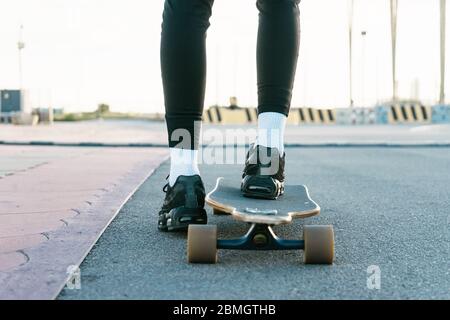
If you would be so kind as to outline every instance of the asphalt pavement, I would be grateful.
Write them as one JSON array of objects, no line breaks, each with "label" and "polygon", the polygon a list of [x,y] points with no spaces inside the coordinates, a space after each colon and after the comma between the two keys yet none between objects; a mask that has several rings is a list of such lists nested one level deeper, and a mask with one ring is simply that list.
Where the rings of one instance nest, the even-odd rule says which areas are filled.
[{"label": "asphalt pavement", "polygon": [[[328,266],[302,264],[302,251],[257,252],[253,251],[219,251],[219,262],[214,265],[188,264],[186,257],[186,233],[160,233],[156,227],[157,214],[163,198],[162,190],[169,167],[167,162],[157,169],[132,197],[104,233],[81,266],[81,290],[64,289],[58,299],[436,299],[450,299],[450,148],[444,147],[363,148],[347,147],[310,148],[287,148],[287,184],[307,184],[311,197],[323,208],[320,216],[295,221],[289,225],[275,227],[276,233],[287,238],[301,238],[303,224],[333,224],[335,229],[336,257],[334,265]],[[212,188],[218,176],[235,177],[241,174],[242,165],[204,164],[200,168],[208,191]],[[224,238],[242,235],[246,231],[247,225],[227,217],[212,216],[208,207],[209,223],[218,225],[219,235]],[[373,286],[374,269],[380,282]]]}]

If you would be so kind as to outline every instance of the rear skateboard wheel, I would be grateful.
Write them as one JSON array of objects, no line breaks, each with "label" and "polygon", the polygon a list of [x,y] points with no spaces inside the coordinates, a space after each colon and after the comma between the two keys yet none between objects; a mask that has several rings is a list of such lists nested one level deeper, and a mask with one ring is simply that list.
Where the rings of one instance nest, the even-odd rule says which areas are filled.
[{"label": "rear skateboard wheel", "polygon": [[217,225],[195,225],[191,224],[188,228],[187,245],[187,257],[189,263],[217,263]]},{"label": "rear skateboard wheel", "polygon": [[228,215],[230,214],[226,212],[219,209],[213,208],[213,214],[216,215]]},{"label": "rear skateboard wheel", "polygon": [[303,230],[304,248],[304,264],[332,264],[334,259],[334,233],[332,225],[306,225]]}]

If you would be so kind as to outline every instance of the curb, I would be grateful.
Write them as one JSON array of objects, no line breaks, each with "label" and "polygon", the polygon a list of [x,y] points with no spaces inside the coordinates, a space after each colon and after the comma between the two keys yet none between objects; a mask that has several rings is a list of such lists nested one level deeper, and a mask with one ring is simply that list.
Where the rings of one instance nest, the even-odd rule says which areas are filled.
[{"label": "curb", "polygon": [[14,141],[0,140],[0,145],[19,146],[46,146],[69,147],[109,147],[118,148],[122,147],[139,148],[167,148],[168,146],[167,144],[153,143],[111,143],[91,142],[87,142],[69,143],[63,142],[41,141]]},{"label": "curb", "polygon": [[[379,142],[364,143],[344,142],[303,143],[285,143],[285,148],[400,148],[404,147],[419,148],[433,147],[446,148],[450,147],[450,142],[428,141],[430,142],[397,142],[393,143]],[[168,148],[168,144],[146,143],[65,143],[41,141],[18,142],[12,141],[0,141],[0,145],[17,146],[43,146],[66,147],[96,147],[119,148]],[[204,148],[212,147],[217,148],[238,148],[243,147],[248,148],[250,144],[202,144],[201,147]]]}]

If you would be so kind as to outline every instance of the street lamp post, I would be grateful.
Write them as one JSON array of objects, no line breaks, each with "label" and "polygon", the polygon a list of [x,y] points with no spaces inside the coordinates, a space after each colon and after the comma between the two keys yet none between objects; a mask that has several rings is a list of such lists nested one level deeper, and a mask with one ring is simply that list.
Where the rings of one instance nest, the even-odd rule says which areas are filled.
[{"label": "street lamp post", "polygon": [[445,104],[445,65],[446,61],[445,57],[446,49],[446,42],[445,38],[446,34],[446,0],[440,0],[440,93],[439,104]]},{"label": "street lamp post", "polygon": [[353,77],[352,73],[353,71],[352,50],[352,45],[353,23],[353,16],[354,0],[350,0],[349,5],[349,22],[348,27],[349,25],[349,100],[350,108],[353,108],[354,104],[353,97]]},{"label": "street lamp post", "polygon": [[21,91],[23,87],[23,83],[22,64],[22,51],[25,47],[25,44],[23,40],[23,25],[20,26],[19,40],[17,44],[18,49],[19,67],[19,88]]},{"label": "street lamp post", "polygon": [[362,49],[361,56],[361,103],[364,107],[365,101],[365,68],[366,62],[365,64],[366,57],[365,59],[366,53],[365,55],[366,47],[366,41],[367,31],[363,30],[364,31],[361,31],[362,42],[361,46],[362,44],[361,51]]},{"label": "street lamp post", "polygon": [[397,90],[396,67],[396,51],[397,29],[397,16],[398,0],[390,0],[391,23],[391,29],[392,51],[392,83],[393,93],[392,100],[395,101],[397,100]]},{"label": "street lamp post", "polygon": [[216,74],[215,77],[215,91],[216,96],[215,98],[216,102],[215,104],[218,108],[219,104],[219,69],[220,65],[219,61],[220,57],[220,48],[218,42],[216,45],[216,49],[215,56],[216,54],[215,69]]},{"label": "street lamp post", "polygon": [[24,110],[24,103],[23,82],[23,75],[22,56],[22,52],[25,47],[25,44],[23,40],[23,25],[21,25],[20,28],[19,35],[19,39],[17,43],[18,53],[19,83],[20,105],[20,109],[22,113]]}]

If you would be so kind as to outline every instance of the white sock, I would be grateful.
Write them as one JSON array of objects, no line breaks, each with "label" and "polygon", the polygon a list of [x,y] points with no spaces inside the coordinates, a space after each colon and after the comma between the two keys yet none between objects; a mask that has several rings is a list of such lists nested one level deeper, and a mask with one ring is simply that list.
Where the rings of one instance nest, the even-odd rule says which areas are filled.
[{"label": "white sock", "polygon": [[199,171],[197,163],[198,150],[183,149],[177,148],[170,148],[170,166],[169,185],[173,186],[180,175],[188,176],[199,175]]},{"label": "white sock", "polygon": [[258,115],[258,130],[257,145],[261,145],[267,147],[273,148],[277,148],[281,155],[285,154],[284,153],[284,139],[285,129],[287,118],[284,114],[275,112],[264,112]]}]

